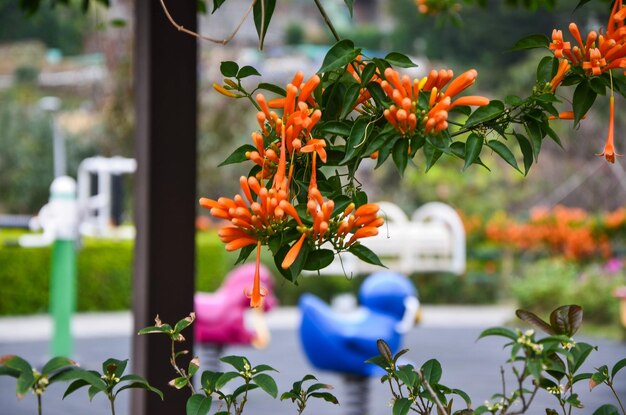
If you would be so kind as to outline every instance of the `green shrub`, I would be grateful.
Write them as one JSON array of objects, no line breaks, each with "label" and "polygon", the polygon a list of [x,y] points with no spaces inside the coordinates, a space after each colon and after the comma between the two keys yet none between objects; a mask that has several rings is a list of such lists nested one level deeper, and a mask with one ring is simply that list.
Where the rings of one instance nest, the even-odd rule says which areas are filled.
[{"label": "green shrub", "polygon": [[598,265],[580,266],[562,259],[544,259],[525,267],[521,276],[513,280],[512,291],[520,308],[531,310],[540,315],[548,315],[555,304],[577,304],[583,306],[585,321],[603,325],[618,324],[618,303],[612,294],[615,287],[625,284],[626,279],[623,273],[607,273]]}]

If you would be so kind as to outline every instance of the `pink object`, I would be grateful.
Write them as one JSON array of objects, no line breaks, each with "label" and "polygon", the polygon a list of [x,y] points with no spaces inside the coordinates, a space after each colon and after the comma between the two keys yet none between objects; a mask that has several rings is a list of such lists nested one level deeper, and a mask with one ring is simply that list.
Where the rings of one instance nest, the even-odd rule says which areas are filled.
[{"label": "pink object", "polygon": [[[244,264],[233,269],[226,277],[220,288],[214,293],[197,292],[194,299],[196,316],[195,329],[195,340],[199,343],[210,343],[227,345],[232,344],[251,344],[257,333],[248,330],[244,323],[244,313],[249,310],[250,300],[244,293],[245,289],[248,293],[251,289],[255,272],[255,264]],[[267,268],[261,265],[260,270],[260,276],[261,286],[267,289],[267,294],[263,299],[263,307],[266,312],[278,304],[273,294],[271,275]]]}]

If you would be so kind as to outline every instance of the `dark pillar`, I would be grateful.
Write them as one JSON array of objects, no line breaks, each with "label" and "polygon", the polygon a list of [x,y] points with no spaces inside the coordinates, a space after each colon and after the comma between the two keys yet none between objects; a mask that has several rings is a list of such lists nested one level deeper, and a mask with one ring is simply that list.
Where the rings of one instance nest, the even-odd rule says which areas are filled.
[{"label": "dark pillar", "polygon": [[[134,218],[137,230],[134,261],[133,308],[136,329],[152,324],[158,313],[164,322],[173,323],[189,314],[193,309],[195,253],[196,169],[197,103],[197,60],[196,39],[178,31],[168,22],[158,0],[140,0],[135,2],[135,71],[134,76],[135,94],[136,130],[135,156],[138,166],[135,183],[135,211]],[[157,395],[138,390],[133,396],[131,414],[136,415],[183,414],[189,390],[178,391],[166,384],[175,376],[169,364],[169,340],[164,336],[151,334],[133,337],[133,357],[134,373],[145,376],[154,386],[164,391],[166,398],[162,403]],[[197,30],[196,1],[167,1],[169,10],[178,23],[191,30]],[[192,329],[185,332],[189,350],[193,340]]]}]

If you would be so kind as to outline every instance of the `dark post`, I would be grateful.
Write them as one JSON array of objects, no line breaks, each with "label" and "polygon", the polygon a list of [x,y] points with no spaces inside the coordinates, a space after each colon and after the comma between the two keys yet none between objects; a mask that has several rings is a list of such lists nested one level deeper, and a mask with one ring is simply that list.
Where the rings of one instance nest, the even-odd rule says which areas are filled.
[{"label": "dark post", "polygon": [[[158,0],[141,0],[135,2],[135,72],[134,76],[135,90],[136,131],[135,155],[138,166],[135,183],[135,222],[137,230],[134,261],[133,308],[136,329],[153,324],[157,313],[164,322],[173,323],[189,314],[193,309],[195,258],[196,162],[197,110],[197,58],[196,39],[178,31],[168,22]],[[162,403],[156,394],[140,391],[133,395],[131,414],[136,415],[170,415],[184,412],[188,390],[177,391],[166,383],[175,376],[169,364],[170,346],[167,337],[155,335],[133,337],[133,363],[135,373],[145,376],[152,384],[166,393],[166,400]],[[197,30],[196,1],[167,1],[169,10],[178,23],[191,30]],[[185,331],[189,349],[193,341],[192,330]]]}]

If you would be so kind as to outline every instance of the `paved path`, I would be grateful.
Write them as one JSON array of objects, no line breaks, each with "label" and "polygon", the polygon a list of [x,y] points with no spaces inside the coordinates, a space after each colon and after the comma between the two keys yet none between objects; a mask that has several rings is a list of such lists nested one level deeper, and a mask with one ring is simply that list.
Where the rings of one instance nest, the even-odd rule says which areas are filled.
[{"label": "paved path", "polygon": [[[418,364],[435,357],[442,363],[444,370],[443,383],[467,391],[479,404],[501,388],[499,366],[506,361],[507,355],[502,348],[504,341],[498,338],[488,338],[475,342],[479,334],[486,327],[502,324],[513,317],[512,309],[505,307],[492,308],[458,307],[425,307],[423,323],[406,336],[404,346],[409,348],[408,358]],[[341,378],[329,373],[320,373],[311,368],[302,353],[295,328],[298,321],[297,312],[293,309],[282,309],[267,316],[272,330],[272,341],[266,350],[235,347],[226,350],[226,354],[246,354],[253,364],[268,363],[279,370],[278,385],[281,392],[290,388],[292,382],[299,379],[306,373],[313,373],[322,381],[335,385],[335,392],[341,402],[344,390]],[[76,358],[84,368],[99,368],[100,362],[109,357],[122,358],[129,356],[132,325],[129,313],[79,315],[75,322],[76,334]],[[42,317],[0,319],[0,355],[9,353],[18,354],[37,364],[46,359],[48,345],[45,337],[49,334],[49,323]],[[63,401],[59,400],[65,385],[53,385],[44,399],[44,415],[93,415],[109,413],[107,400],[102,396],[96,397],[90,407],[85,392],[78,392]],[[36,414],[34,396],[29,396],[18,402],[14,395],[14,380],[0,376],[0,415]],[[599,351],[591,355],[587,369],[626,357],[626,345],[618,342],[594,339],[583,339],[599,346]],[[251,394],[248,413],[259,415],[271,415],[296,413],[291,403],[274,400],[260,394]],[[375,380],[370,380],[370,415],[390,415],[388,389]],[[581,384],[579,391],[589,408],[573,413],[590,414],[604,402],[613,402],[610,392],[603,388],[597,388],[590,395]],[[346,409],[321,402],[310,407],[305,413],[320,415],[340,415]],[[555,399],[548,395],[538,395],[535,414],[545,413],[542,408],[555,406]],[[117,415],[129,415],[128,404],[122,392],[117,410]],[[618,382],[618,393],[626,399],[626,372],[623,372]]]}]

